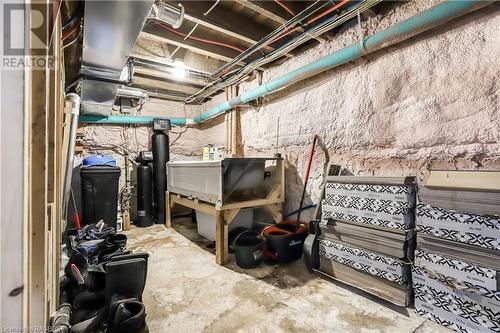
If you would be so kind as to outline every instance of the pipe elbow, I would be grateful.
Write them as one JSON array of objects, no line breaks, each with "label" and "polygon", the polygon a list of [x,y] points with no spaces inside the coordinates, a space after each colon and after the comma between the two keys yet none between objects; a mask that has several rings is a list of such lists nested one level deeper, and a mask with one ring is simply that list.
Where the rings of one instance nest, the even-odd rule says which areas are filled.
[{"label": "pipe elbow", "polygon": [[65,96],[66,105],[67,107],[71,109],[71,113],[79,116],[80,110],[81,99],[79,95],[75,93],[70,93]]}]

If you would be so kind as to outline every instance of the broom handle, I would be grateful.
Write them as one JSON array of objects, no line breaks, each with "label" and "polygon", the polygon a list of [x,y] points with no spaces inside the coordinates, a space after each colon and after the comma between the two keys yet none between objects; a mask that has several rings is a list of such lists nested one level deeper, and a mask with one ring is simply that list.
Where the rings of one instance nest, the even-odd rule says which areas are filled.
[{"label": "broom handle", "polygon": [[314,156],[315,148],[318,136],[315,134],[314,136],[312,145],[309,157],[304,181],[304,185],[300,202],[299,207],[297,222],[300,222],[301,211],[305,196],[307,184],[308,182],[310,172],[313,156]]}]

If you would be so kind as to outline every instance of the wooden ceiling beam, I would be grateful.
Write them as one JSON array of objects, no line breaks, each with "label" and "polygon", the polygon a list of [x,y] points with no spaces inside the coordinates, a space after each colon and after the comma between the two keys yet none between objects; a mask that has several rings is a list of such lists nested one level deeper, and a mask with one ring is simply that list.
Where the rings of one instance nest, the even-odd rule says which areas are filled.
[{"label": "wooden ceiling beam", "polygon": [[[227,62],[228,62],[233,58],[223,54],[212,51],[193,45],[195,43],[189,43],[181,38],[177,38],[178,36],[167,37],[154,34],[150,32],[142,31],[139,35],[139,39],[149,40],[154,42],[166,44],[170,44],[176,46],[187,49],[193,52]],[[235,65],[242,66],[247,65],[244,61],[240,61]],[[264,70],[264,67],[258,67],[259,70]]]},{"label": "wooden ceiling beam", "polygon": [[199,87],[194,87],[180,84],[180,82],[171,82],[168,80],[164,80],[150,76],[145,75],[144,77],[138,75],[134,77],[133,84],[138,85],[156,88],[162,89],[166,89],[172,91],[178,91],[187,94],[193,94],[199,91]]},{"label": "wooden ceiling beam", "polygon": [[199,19],[207,23],[243,36],[255,41],[259,40],[270,33],[274,30],[273,26],[269,26],[257,23],[253,18],[244,14],[246,13],[239,13],[228,8],[222,2],[213,7],[207,15],[204,14],[216,3],[213,1],[196,1],[188,0],[186,1],[167,1],[168,3],[177,5],[179,2],[185,7],[185,13],[189,16],[185,16],[189,21],[189,17]]},{"label": "wooden ceiling beam", "polygon": [[[190,50],[190,51],[206,56],[210,57],[227,62],[231,60],[233,56],[228,55],[227,53],[223,54],[220,52],[210,51],[204,48],[199,47],[194,45],[196,43],[191,43],[187,40],[183,40],[181,37],[172,35],[171,37],[160,36],[149,32],[142,31],[139,35],[139,38],[148,40],[159,43],[169,44]],[[245,63],[240,62],[239,65],[244,65]]]},{"label": "wooden ceiling beam", "polygon": [[[269,9],[268,1],[259,1],[253,2],[249,0],[233,0],[237,3],[253,11],[262,15],[271,20],[272,20],[280,25],[284,25],[288,20]],[[326,40],[320,37],[314,38],[319,42],[323,42]],[[299,27],[298,30],[299,32],[303,32],[305,29]]]},{"label": "wooden ceiling beam", "polygon": [[207,83],[207,81],[198,80],[187,75],[186,77],[182,78],[176,78],[173,74],[168,72],[168,70],[160,70],[147,68],[138,66],[134,66],[134,74],[145,75],[162,79],[169,80],[173,82],[176,82],[180,84],[186,84],[195,85],[199,87],[204,87]]},{"label": "wooden ceiling beam", "polygon": [[[201,18],[190,14],[185,14],[184,18],[187,20],[200,25],[207,28],[232,37],[237,39],[248,44],[251,46],[257,43],[259,41],[253,39],[249,37],[237,28],[230,30],[217,24],[211,23],[213,22],[208,21],[206,17]],[[274,50],[274,48],[270,46],[264,46],[262,49],[266,52],[270,52]],[[294,56],[288,53],[284,55],[289,58]]]},{"label": "wooden ceiling beam", "polygon": [[264,4],[259,3],[255,3],[248,0],[235,0],[235,2],[258,13],[275,22],[281,25],[285,24],[287,20],[283,17],[270,10],[264,6]]},{"label": "wooden ceiling beam", "polygon": [[[133,52],[130,57],[145,61],[154,63],[158,65],[171,65],[172,61],[166,58],[152,55],[148,55]],[[197,72],[202,74],[209,75],[210,73],[211,72],[201,70],[196,68],[189,68],[189,69]]]}]

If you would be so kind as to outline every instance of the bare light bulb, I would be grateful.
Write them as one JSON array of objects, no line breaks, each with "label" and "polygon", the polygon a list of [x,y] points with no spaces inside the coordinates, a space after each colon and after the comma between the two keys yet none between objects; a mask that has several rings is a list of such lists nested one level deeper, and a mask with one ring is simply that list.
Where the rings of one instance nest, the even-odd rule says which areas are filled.
[{"label": "bare light bulb", "polygon": [[184,63],[182,60],[176,59],[173,63],[172,73],[174,76],[175,77],[181,79],[181,78],[185,78],[187,75],[187,71]]}]

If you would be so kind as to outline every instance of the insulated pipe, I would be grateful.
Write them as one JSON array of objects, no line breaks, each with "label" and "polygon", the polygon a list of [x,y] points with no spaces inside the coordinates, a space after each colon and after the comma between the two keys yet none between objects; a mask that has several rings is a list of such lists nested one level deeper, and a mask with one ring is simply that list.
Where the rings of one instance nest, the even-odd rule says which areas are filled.
[{"label": "insulated pipe", "polygon": [[66,158],[65,172],[63,181],[62,214],[67,220],[67,211],[71,190],[73,167],[74,156],[76,139],[77,130],[79,118],[80,106],[80,96],[75,93],[70,93],[66,95],[66,107],[70,108],[70,114],[71,118],[70,122],[68,148]]},{"label": "insulated pipe", "polygon": [[226,112],[236,106],[244,104],[282,88],[315,75],[346,63],[372,52],[400,42],[472,11],[474,11],[493,3],[489,1],[467,0],[460,1],[447,1],[382,31],[368,37],[359,43],[354,44],[322,58],[309,64],[292,71],[287,74],[270,81],[228,101],[219,104],[194,118],[194,123],[202,123],[208,119]]}]

